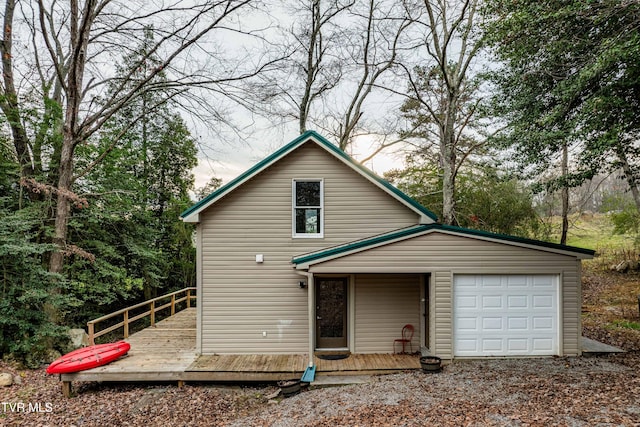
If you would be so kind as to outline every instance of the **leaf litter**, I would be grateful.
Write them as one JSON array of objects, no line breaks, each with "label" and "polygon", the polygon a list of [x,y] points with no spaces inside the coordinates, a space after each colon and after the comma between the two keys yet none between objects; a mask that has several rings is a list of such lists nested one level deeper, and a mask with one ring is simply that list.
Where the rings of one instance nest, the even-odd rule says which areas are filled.
[{"label": "leaf litter", "polygon": [[426,374],[418,371],[372,377],[369,383],[338,387],[306,390],[290,398],[276,397],[278,389],[274,384],[255,384],[247,386],[225,386],[204,383],[184,385],[147,383],[132,384],[84,383],[74,384],[75,397],[63,398],[58,376],[48,376],[43,368],[35,370],[21,370],[6,362],[0,362],[0,372],[9,372],[18,380],[13,386],[0,388],[0,426],[168,426],[404,426],[640,426],[640,331],[611,327],[609,314],[594,288],[599,282],[604,290],[612,287],[601,278],[587,275],[585,290],[587,312],[583,322],[584,336],[625,349],[627,353],[595,357],[567,357],[458,361],[446,366],[440,373]]}]

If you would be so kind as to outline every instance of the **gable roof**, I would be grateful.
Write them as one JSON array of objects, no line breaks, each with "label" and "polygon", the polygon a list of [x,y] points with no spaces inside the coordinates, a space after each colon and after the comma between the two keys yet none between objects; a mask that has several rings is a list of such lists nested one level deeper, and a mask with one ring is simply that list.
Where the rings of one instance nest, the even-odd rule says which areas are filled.
[{"label": "gable roof", "polygon": [[296,265],[296,269],[306,269],[311,265],[327,261],[381,246],[428,234],[435,232],[477,238],[481,240],[491,241],[566,255],[575,256],[581,259],[590,259],[596,254],[593,250],[507,235],[435,223],[430,224],[423,224],[401,229],[332,247],[294,257],[291,262]]},{"label": "gable roof", "polygon": [[264,159],[225,185],[221,187],[180,214],[180,218],[186,222],[199,222],[199,214],[220,199],[290,153],[306,143],[313,142],[369,181],[398,201],[417,213],[420,217],[420,224],[428,224],[437,221],[437,216],[404,193],[353,159],[342,150],[314,131],[307,131],[292,141]]}]

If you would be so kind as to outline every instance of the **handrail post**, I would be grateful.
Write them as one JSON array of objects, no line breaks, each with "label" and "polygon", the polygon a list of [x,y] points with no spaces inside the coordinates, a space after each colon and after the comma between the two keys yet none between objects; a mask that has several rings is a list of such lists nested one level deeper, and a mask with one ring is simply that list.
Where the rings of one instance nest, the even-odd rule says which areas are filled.
[{"label": "handrail post", "polygon": [[175,293],[171,295],[171,315],[172,317],[175,313]]},{"label": "handrail post", "polygon": [[88,329],[88,333],[89,345],[95,345],[95,341],[94,337],[95,329],[94,323],[91,321],[87,323]]},{"label": "handrail post", "polygon": [[151,301],[150,306],[150,322],[151,326],[155,326],[155,301]]},{"label": "handrail post", "polygon": [[124,337],[125,339],[129,337],[129,312],[127,309],[124,313]]},{"label": "handrail post", "polygon": [[[187,289],[186,307],[189,308],[191,307],[190,303],[191,295],[191,289]],[[640,308],[640,305],[639,306]]]}]

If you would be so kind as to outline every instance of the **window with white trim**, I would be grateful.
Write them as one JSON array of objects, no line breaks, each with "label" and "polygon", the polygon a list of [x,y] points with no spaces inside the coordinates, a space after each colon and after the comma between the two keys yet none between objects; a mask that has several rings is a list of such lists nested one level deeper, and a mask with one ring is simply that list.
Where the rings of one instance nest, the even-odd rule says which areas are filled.
[{"label": "window with white trim", "polygon": [[297,179],[293,181],[292,195],[293,199],[293,237],[319,238],[323,237],[323,180],[319,179]]}]

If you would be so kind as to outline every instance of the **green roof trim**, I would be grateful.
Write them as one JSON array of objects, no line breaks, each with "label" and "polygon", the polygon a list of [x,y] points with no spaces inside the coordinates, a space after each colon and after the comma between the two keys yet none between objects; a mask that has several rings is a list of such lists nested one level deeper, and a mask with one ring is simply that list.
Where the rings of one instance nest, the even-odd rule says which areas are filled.
[{"label": "green roof trim", "polygon": [[542,247],[557,250],[577,253],[590,256],[595,256],[595,251],[588,249],[581,248],[514,236],[460,227],[435,223],[420,225],[356,241],[317,252],[292,258],[292,264],[302,264],[356,250],[363,249],[380,244],[398,239],[406,238],[424,233],[428,231],[447,231],[472,236],[488,238],[510,242]]},{"label": "green roof trim", "polygon": [[247,178],[258,172],[305,140],[310,136],[311,131],[308,131],[273,153],[243,173],[219,188],[180,214],[180,218],[185,218],[208,204],[212,200],[234,188],[241,183]]},{"label": "green roof trim", "polygon": [[180,214],[180,218],[185,218],[207,207],[212,201],[230,191],[277,160],[284,156],[312,138],[337,156],[346,161],[361,173],[374,180],[390,192],[394,194],[416,210],[435,221],[437,221],[437,216],[391,184],[357,162],[342,150],[313,130],[309,130],[302,134],[292,141],[279,149],[243,173],[198,202]]},{"label": "green roof trim", "polygon": [[442,230],[483,237],[525,244],[559,250],[578,253],[591,256],[595,255],[595,250],[588,249],[538,240],[491,232],[480,230],[466,228],[457,226],[453,226],[441,224],[437,224],[437,228]]},{"label": "green roof trim", "polygon": [[356,161],[341,149],[327,140],[325,138],[313,131],[308,131],[320,142],[327,148],[333,151],[337,155],[349,162],[361,172],[366,175],[372,178],[382,185],[391,192],[399,197],[419,211],[433,220],[438,221],[437,215],[426,208],[387,181],[383,179],[373,172]]}]

